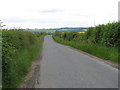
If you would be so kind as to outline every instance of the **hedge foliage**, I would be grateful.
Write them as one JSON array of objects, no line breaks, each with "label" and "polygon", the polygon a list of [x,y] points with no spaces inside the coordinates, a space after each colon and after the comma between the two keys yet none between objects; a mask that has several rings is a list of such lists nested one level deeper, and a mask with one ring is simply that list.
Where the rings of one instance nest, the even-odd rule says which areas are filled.
[{"label": "hedge foliage", "polygon": [[114,23],[109,23],[105,25],[103,24],[104,25],[99,25],[95,27],[92,27],[88,28],[88,30],[84,33],[79,33],[75,31],[70,32],[66,32],[62,33],[63,32],[57,31],[55,32],[55,36],[57,36],[66,40],[71,41],[79,41],[89,43],[93,43],[107,46],[114,47],[118,47],[120,43],[120,22],[112,22]]},{"label": "hedge foliage", "polygon": [[2,30],[2,87],[5,88],[13,88],[18,87],[18,85],[22,82],[24,77],[27,73],[28,72],[28,68],[29,68],[32,62],[36,57],[37,56],[41,46],[42,46],[43,36],[44,35],[39,34],[37,35],[32,33],[19,30]]},{"label": "hedge foliage", "polygon": [[82,50],[93,55],[103,59],[112,61],[113,62],[120,63],[119,57],[120,55],[120,22],[112,22],[114,23],[109,23],[105,25],[103,24],[104,25],[99,25],[95,27],[91,27],[86,30],[88,31],[82,32],[74,32],[76,31],[68,32],[64,32],[56,31],[53,36],[53,38],[56,42],[70,46],[75,48],[78,49]]}]

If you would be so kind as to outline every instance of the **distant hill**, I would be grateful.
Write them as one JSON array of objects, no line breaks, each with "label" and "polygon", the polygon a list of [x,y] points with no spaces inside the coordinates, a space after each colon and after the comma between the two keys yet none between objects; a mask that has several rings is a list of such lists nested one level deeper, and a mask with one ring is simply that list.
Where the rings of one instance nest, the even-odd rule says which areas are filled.
[{"label": "distant hill", "polygon": [[35,33],[45,32],[54,33],[56,31],[68,32],[72,31],[83,32],[89,28],[87,27],[63,27],[65,28],[60,28],[46,29],[25,29],[25,31],[29,31]]},{"label": "distant hill", "polygon": [[83,32],[88,28],[86,27],[82,27],[76,28],[72,28],[66,27],[68,28],[60,28],[59,31],[66,32],[75,31],[79,32]]}]

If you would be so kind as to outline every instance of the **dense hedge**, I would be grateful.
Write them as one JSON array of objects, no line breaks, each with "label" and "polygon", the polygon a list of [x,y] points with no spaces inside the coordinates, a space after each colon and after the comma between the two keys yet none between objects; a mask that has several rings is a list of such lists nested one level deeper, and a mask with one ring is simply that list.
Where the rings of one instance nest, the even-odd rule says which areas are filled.
[{"label": "dense hedge", "polygon": [[27,74],[28,70],[28,69],[30,66],[32,62],[36,57],[37,56],[41,46],[43,39],[43,35],[36,35],[29,32],[25,32],[20,30],[3,30],[2,33],[2,87],[5,88],[14,88],[18,86],[22,81],[24,76]]},{"label": "dense hedge", "polygon": [[99,25],[95,27],[92,27],[88,28],[88,29],[85,33],[81,33],[75,32],[76,31],[61,33],[63,32],[57,31],[55,32],[55,36],[57,36],[69,41],[82,41],[88,43],[92,43],[99,44],[112,47],[118,47],[120,42],[120,22],[112,22],[114,23],[109,23],[105,25]]},{"label": "dense hedge", "polygon": [[94,27],[90,27],[85,34],[85,38],[87,41],[100,44],[113,47],[117,47],[120,45],[117,43],[120,43],[120,22],[118,23],[119,22],[115,22],[113,23],[109,23],[106,25],[101,25]]},{"label": "dense hedge", "polygon": [[58,42],[62,44],[68,45],[77,49],[79,49],[91,54],[98,57],[108,60],[111,60],[109,61],[120,63],[119,59],[118,61],[120,54],[120,22],[112,22],[114,23],[109,23],[105,25],[99,25],[95,27],[91,27],[87,29],[87,31],[79,33],[80,32],[71,31],[73,32],[64,32],[56,31],[53,36],[53,39]]}]

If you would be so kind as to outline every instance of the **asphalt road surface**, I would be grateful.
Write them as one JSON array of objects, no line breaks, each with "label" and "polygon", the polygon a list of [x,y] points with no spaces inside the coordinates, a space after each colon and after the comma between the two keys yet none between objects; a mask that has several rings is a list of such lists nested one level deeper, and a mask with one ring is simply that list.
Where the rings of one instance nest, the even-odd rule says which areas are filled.
[{"label": "asphalt road surface", "polygon": [[56,43],[52,38],[50,35],[45,37],[44,42],[42,55],[42,59],[40,62],[40,80],[39,78],[40,83],[38,84],[36,84],[36,88],[118,88],[118,70],[107,64],[101,61],[88,56],[81,53],[66,46]]}]

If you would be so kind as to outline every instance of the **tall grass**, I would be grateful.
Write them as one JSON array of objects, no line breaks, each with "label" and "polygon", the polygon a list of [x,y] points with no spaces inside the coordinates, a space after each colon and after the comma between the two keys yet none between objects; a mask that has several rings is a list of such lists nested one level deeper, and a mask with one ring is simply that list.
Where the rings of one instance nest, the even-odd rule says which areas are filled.
[{"label": "tall grass", "polygon": [[118,61],[118,56],[120,56],[120,53],[119,53],[117,48],[113,47],[109,47],[104,45],[92,43],[87,43],[83,41],[78,41],[70,40],[66,40],[58,36],[53,35],[53,38],[56,42],[67,45],[72,47],[86,52],[98,57],[103,59],[118,63],[120,63],[119,59]]},{"label": "tall grass", "polygon": [[53,36],[54,40],[60,43],[71,46],[78,49],[82,50],[96,56],[104,59],[109,60],[113,62],[117,62],[120,63],[120,61],[118,61],[118,59],[120,55],[120,44],[119,46],[120,42],[120,22],[112,22],[114,23],[109,23],[105,25],[104,24],[96,26],[97,27],[89,27],[88,30],[83,33],[79,33],[74,31],[70,32],[65,32],[63,33],[59,31],[56,31]]},{"label": "tall grass", "polygon": [[37,56],[41,48],[43,40],[44,35],[40,35],[38,36],[29,32],[26,32],[18,30],[3,30],[2,33],[2,37],[3,39],[2,44],[3,42],[2,48],[3,46],[2,51],[2,87],[5,88],[15,88],[19,86],[23,80],[25,76],[29,71],[28,68],[31,66],[33,59],[34,61]]}]

